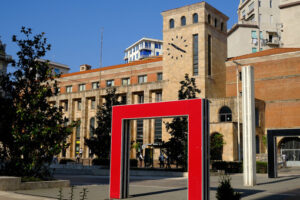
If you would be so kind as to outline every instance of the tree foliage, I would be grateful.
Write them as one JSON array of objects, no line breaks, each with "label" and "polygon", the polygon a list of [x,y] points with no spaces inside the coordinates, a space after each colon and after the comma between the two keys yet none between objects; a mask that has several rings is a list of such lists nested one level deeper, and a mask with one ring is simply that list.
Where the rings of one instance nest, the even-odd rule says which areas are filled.
[{"label": "tree foliage", "polygon": [[210,136],[210,159],[213,160],[222,160],[223,148],[223,147],[225,143],[223,139],[223,135],[219,133],[215,133]]},{"label": "tree foliage", "polygon": [[0,96],[0,107],[1,111],[0,118],[0,141],[2,145],[0,147],[0,155],[2,166],[2,171],[5,175],[45,177],[51,175],[48,167],[52,160],[54,155],[58,155],[67,144],[63,141],[69,136],[74,125],[65,126],[67,120],[63,116],[60,108],[50,105],[47,100],[51,96],[56,95],[57,84],[48,65],[48,62],[42,62],[38,59],[45,56],[46,52],[50,50],[50,46],[44,36],[44,32],[33,36],[30,28],[22,27],[21,31],[22,35],[20,40],[15,34],[12,39],[20,49],[17,53],[18,60],[11,63],[15,70],[12,74],[1,75],[0,80],[0,86],[6,96]]},{"label": "tree foliage", "polygon": [[97,157],[103,159],[109,159],[110,152],[111,136],[112,111],[112,107],[115,105],[119,105],[121,104],[118,100],[119,95],[116,94],[116,89],[114,88],[108,88],[106,91],[106,96],[104,97],[105,101],[103,105],[102,106],[98,106],[97,117],[96,115],[97,121],[97,126],[95,130],[93,131],[95,135],[90,138],[85,138],[85,142],[86,144],[90,149],[92,154],[96,154]]},{"label": "tree foliage", "polygon": [[[171,122],[166,122],[166,128],[168,132],[169,132],[171,136],[170,140],[163,145],[167,150],[167,154],[169,158],[171,161],[175,161],[177,165],[181,165],[184,169],[187,169],[187,153],[188,125],[187,118],[185,117],[176,117],[178,118],[174,118]],[[192,99],[196,98],[196,95],[200,93],[200,91],[197,87],[194,78],[190,78],[188,74],[185,74],[184,80],[180,82],[180,89],[178,92],[178,99],[181,100],[188,99]]]}]

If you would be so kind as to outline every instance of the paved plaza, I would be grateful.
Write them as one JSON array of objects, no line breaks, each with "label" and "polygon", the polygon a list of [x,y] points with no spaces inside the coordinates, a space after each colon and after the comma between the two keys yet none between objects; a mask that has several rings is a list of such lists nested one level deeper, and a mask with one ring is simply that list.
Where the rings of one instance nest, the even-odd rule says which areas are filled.
[{"label": "paved plaza", "polygon": [[[237,174],[231,175],[233,189],[242,193],[242,199],[260,199],[275,200],[279,199],[292,200],[296,200],[300,199],[300,168],[287,169],[281,170],[279,178],[273,179],[268,179],[266,174],[257,174],[257,185],[254,187],[243,187],[242,174]],[[187,178],[146,177],[131,177],[130,186],[130,199],[135,200],[182,200],[187,199]],[[78,200],[83,189],[87,187],[88,193],[87,195],[89,200],[104,200],[109,198],[109,177],[105,176],[70,175],[57,175],[56,178],[63,179],[69,179],[74,186],[74,200]],[[38,200],[57,199],[59,192],[58,187],[53,189],[47,189],[29,190],[9,192],[0,192],[0,200]],[[218,183],[218,176],[211,176],[211,186],[210,199],[214,200]],[[69,199],[70,193],[70,188],[63,188],[63,193],[64,199]]]}]

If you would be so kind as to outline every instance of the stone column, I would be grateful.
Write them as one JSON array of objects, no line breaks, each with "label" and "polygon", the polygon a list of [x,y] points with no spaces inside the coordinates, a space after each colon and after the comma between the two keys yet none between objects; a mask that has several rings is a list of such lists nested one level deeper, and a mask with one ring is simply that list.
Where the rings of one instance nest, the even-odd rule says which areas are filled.
[{"label": "stone column", "polygon": [[242,68],[242,100],[243,122],[243,163],[244,185],[247,186],[252,186],[256,185],[256,162],[255,141],[256,143],[255,136],[255,111],[254,88],[254,70],[252,66],[246,66]]}]

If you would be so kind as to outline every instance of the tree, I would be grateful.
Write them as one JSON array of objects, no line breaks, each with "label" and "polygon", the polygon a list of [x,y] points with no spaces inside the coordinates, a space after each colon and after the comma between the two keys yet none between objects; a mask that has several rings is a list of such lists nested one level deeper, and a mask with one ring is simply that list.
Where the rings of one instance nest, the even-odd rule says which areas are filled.
[{"label": "tree", "polygon": [[47,99],[52,96],[57,94],[57,85],[47,62],[42,62],[38,59],[45,56],[46,52],[50,50],[50,46],[45,38],[43,33],[32,36],[32,30],[29,28],[22,27],[21,32],[24,38],[20,39],[14,35],[12,39],[20,49],[17,53],[18,61],[12,61],[12,66],[15,67],[15,72],[0,76],[0,86],[6,96],[0,96],[0,104],[1,108],[0,121],[1,119],[0,128],[1,132],[0,137],[1,146],[0,147],[0,157],[2,161],[2,173],[6,175],[23,176],[32,176],[44,178],[50,175],[49,165],[55,155],[59,154],[63,148],[67,145],[64,141],[71,133],[74,123],[66,126],[67,119],[63,118],[62,109],[58,107],[52,106],[48,103]]},{"label": "tree", "polygon": [[222,160],[223,148],[223,146],[225,143],[223,139],[223,135],[219,133],[215,133],[210,136],[210,160]]},{"label": "tree", "polygon": [[116,89],[114,88],[108,88],[106,91],[107,93],[105,97],[105,102],[102,106],[98,106],[97,117],[96,115],[97,121],[97,128],[93,131],[95,135],[90,138],[85,138],[85,142],[88,147],[89,147],[92,153],[92,154],[96,154],[98,158],[105,159],[109,159],[110,153],[111,133],[112,111],[112,106],[121,104],[118,100],[119,95],[116,94]]},{"label": "tree", "polygon": [[[186,170],[187,168],[187,143],[188,125],[187,118],[185,117],[176,117],[170,122],[165,122],[167,131],[171,134],[171,137],[169,141],[162,145],[165,149],[166,147],[168,158],[173,161],[176,161],[177,166],[180,165]],[[185,74],[184,80],[179,82],[181,86],[178,92],[178,99],[180,100],[189,99],[193,99],[197,97],[195,96],[201,92],[197,87],[195,83],[195,79],[193,78],[189,78],[189,74]]]}]

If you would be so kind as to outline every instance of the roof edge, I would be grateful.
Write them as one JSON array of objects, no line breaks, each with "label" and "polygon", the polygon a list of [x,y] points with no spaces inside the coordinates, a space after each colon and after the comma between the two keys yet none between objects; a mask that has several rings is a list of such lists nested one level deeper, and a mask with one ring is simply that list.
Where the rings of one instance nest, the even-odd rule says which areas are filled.
[{"label": "roof edge", "polygon": [[100,68],[92,69],[89,70],[76,72],[64,74],[60,76],[61,78],[73,76],[78,75],[90,73],[94,72],[98,72],[113,69],[117,69],[119,68],[132,66],[144,64],[156,62],[162,61],[162,56],[154,56],[156,57],[151,57],[147,59],[143,60],[134,61],[129,63],[122,64],[109,66]]}]

